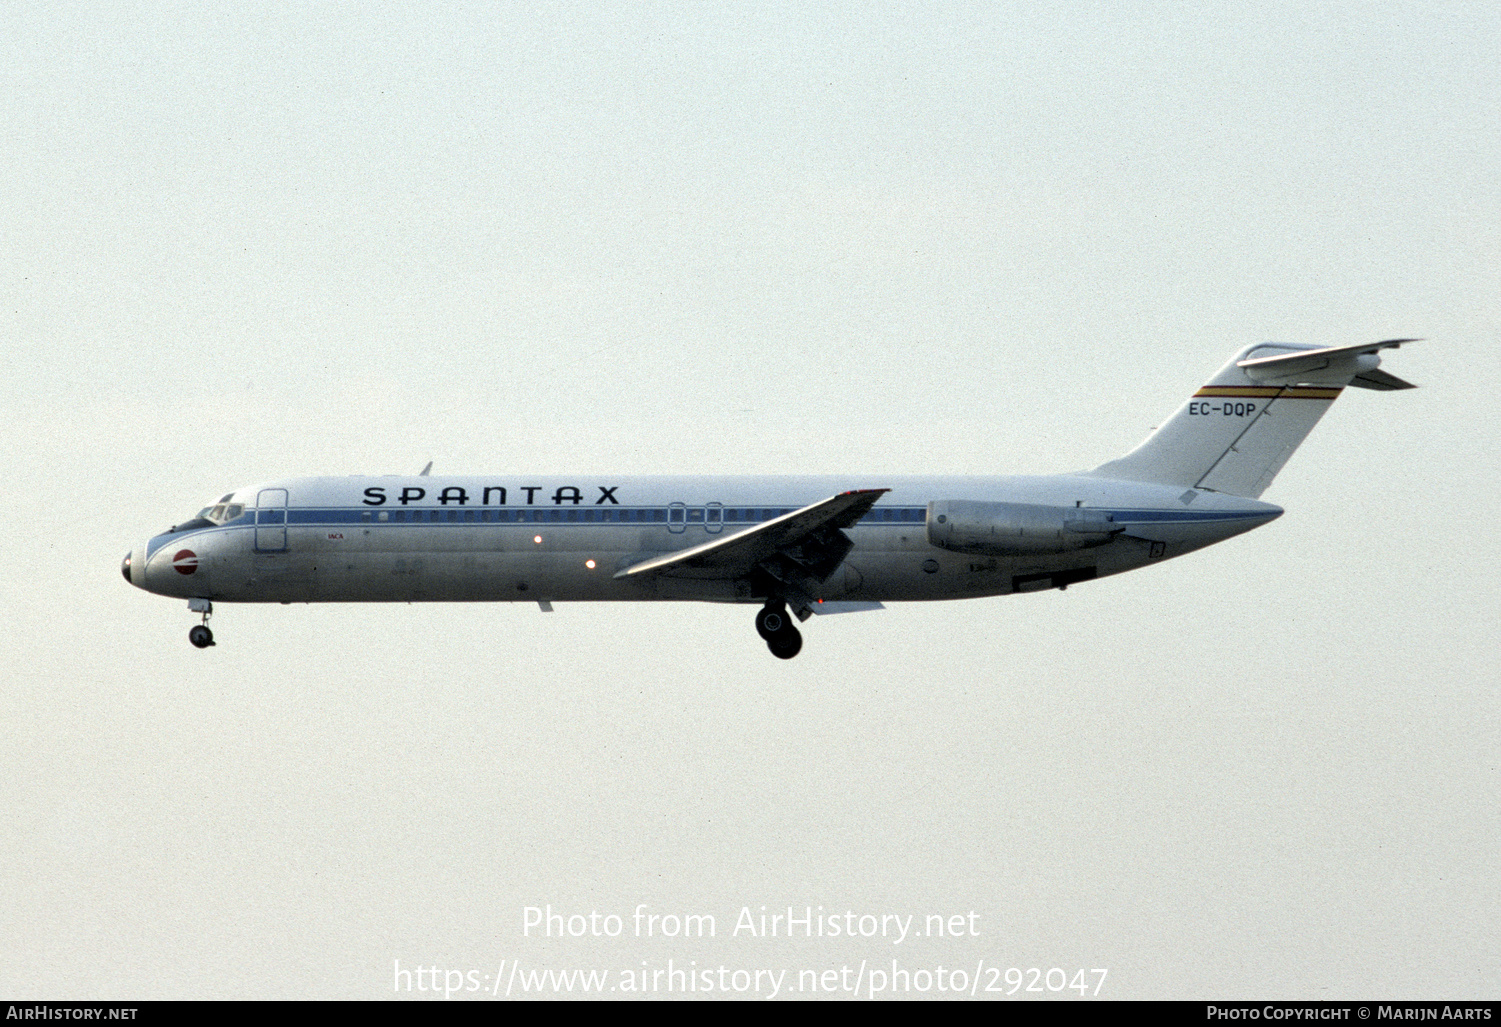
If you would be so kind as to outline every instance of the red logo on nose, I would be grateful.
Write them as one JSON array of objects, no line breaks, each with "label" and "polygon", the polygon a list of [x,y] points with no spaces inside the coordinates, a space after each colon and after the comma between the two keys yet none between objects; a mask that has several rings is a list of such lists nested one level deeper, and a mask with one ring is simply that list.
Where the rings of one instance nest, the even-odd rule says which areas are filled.
[{"label": "red logo on nose", "polygon": [[198,557],[193,551],[185,549],[178,552],[173,558],[173,566],[180,574],[187,575],[194,574],[198,566]]}]

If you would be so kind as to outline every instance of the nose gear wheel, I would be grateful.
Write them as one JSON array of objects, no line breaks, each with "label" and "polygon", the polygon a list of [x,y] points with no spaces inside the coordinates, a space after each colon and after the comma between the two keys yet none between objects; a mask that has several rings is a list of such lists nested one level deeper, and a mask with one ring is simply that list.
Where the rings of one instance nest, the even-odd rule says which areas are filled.
[{"label": "nose gear wheel", "polygon": [[216,644],[211,629],[207,626],[212,612],[212,603],[205,599],[190,599],[189,604],[190,610],[202,613],[202,623],[191,628],[189,632],[189,641],[195,648],[204,649]]}]

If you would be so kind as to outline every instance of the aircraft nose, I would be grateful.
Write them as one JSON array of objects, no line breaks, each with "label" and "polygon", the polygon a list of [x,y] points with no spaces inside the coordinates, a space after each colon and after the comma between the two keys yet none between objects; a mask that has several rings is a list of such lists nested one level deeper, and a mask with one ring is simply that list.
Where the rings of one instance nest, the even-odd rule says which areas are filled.
[{"label": "aircraft nose", "polygon": [[[132,550],[125,554],[125,559],[120,560],[120,575],[140,590],[146,578],[146,568],[136,556],[141,550]],[[136,580],[141,577],[141,581]]]}]

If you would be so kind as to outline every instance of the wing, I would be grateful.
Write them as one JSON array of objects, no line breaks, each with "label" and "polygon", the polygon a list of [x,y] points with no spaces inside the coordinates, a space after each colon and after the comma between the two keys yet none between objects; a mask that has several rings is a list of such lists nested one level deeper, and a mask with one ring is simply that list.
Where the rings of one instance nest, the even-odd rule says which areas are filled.
[{"label": "wing", "polygon": [[736,578],[748,576],[758,568],[780,579],[790,575],[823,581],[837,568],[854,544],[841,530],[858,522],[889,489],[868,489],[842,493],[729,536],[639,562],[614,574],[617,579],[650,574],[707,578]]}]

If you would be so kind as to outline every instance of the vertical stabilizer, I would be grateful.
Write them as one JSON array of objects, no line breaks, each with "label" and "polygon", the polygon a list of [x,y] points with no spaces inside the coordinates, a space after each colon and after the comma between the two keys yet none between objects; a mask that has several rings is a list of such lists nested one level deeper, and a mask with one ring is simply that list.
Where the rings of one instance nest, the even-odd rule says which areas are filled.
[{"label": "vertical stabilizer", "polygon": [[1260,344],[1240,352],[1143,443],[1127,455],[1087,472],[1096,476],[1210,490],[1252,498],[1260,497],[1278,472],[1347,385],[1387,390],[1412,387],[1407,383],[1376,369],[1381,362],[1375,351],[1415,340],[1391,340],[1367,345],[1330,348],[1279,343]]}]

